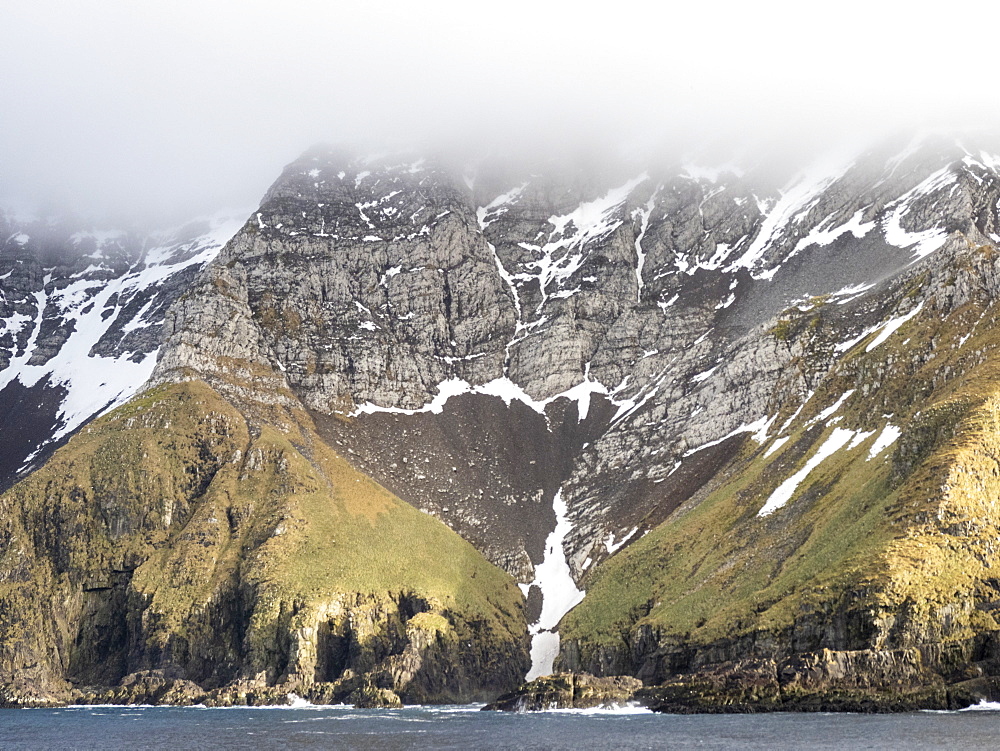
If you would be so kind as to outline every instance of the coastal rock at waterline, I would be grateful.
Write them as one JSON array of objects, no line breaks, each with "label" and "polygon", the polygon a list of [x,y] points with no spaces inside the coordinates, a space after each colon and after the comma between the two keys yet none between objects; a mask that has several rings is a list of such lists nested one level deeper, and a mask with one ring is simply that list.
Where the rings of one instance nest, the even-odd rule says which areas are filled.
[{"label": "coastal rock at waterline", "polygon": [[213,692],[205,698],[204,703],[209,706],[225,707],[236,706],[271,706],[294,705],[300,702],[315,705],[353,704],[357,708],[402,708],[403,702],[393,690],[376,685],[369,678],[357,675],[349,669],[339,681],[273,687],[257,681],[241,681]]},{"label": "coastal rock at waterline", "polygon": [[687,675],[678,676],[651,691],[655,699],[650,705],[655,711],[678,713],[725,712],[753,712],[781,709],[781,695],[776,663],[769,659],[725,663]]},{"label": "coastal rock at waterline", "polygon": [[34,676],[28,675],[0,685],[0,709],[15,708],[25,708],[56,707],[65,705],[70,694],[68,690],[62,689],[56,684],[46,681],[37,683]]},{"label": "coastal rock at waterline", "polygon": [[158,669],[138,671],[127,675],[117,687],[101,690],[83,689],[79,698],[74,701],[85,704],[146,705],[164,705],[187,706],[203,703],[207,694],[198,684],[184,678],[176,671]]},{"label": "coastal rock at waterline", "polygon": [[641,680],[628,676],[597,677],[587,674],[560,673],[541,677],[524,684],[514,691],[504,695],[486,706],[483,710],[514,711],[520,712],[565,709],[610,708],[620,706],[634,700],[637,692],[643,687]]},{"label": "coastal rock at waterline", "polygon": [[644,702],[654,711],[672,713],[750,713],[772,711],[809,711],[891,712],[927,709],[950,710],[962,708],[997,695],[997,682],[993,679],[979,678],[948,684],[923,666],[919,650],[882,650],[833,651],[824,649],[814,653],[797,655],[778,661],[769,658],[740,660],[703,667],[695,673],[680,675],[643,692]]},{"label": "coastal rock at waterline", "polygon": [[378,708],[402,708],[403,704],[399,696],[391,690],[375,686],[368,682],[353,692],[348,699],[355,708],[363,709]]}]

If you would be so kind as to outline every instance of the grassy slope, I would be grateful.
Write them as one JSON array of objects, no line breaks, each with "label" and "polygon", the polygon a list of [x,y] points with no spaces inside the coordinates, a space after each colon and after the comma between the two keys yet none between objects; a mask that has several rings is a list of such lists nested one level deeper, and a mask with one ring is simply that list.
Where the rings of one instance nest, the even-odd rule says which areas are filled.
[{"label": "grassy slope", "polygon": [[[992,354],[1000,344],[996,308],[969,304],[944,319],[931,305],[870,354],[863,351],[874,335],[856,345],[791,427],[791,440],[767,459],[763,448],[749,442],[743,456],[700,504],[689,504],[652,532],[605,563],[587,583],[588,596],[561,624],[563,636],[590,645],[626,643],[634,625],[646,623],[693,644],[706,644],[722,638],[789,627],[801,615],[836,609],[852,599],[852,607],[869,610],[885,636],[901,610],[925,622],[923,635],[911,631],[895,637],[904,640],[931,636],[936,624],[949,619],[947,638],[998,628],[991,616],[968,606],[997,557],[993,549],[1000,518],[995,500],[1000,494],[996,475],[1000,451],[1000,369]],[[855,449],[843,448],[812,471],[786,506],[763,520],[755,516],[773,490],[807,461],[833,429],[830,424],[807,427],[808,420],[850,387],[858,390],[841,409],[839,427],[877,432]],[[904,427],[904,434],[894,447],[868,462],[868,448],[887,421]]]},{"label": "grassy slope", "polygon": [[282,612],[290,607],[315,613],[322,603],[353,602],[366,595],[389,600],[405,594],[420,597],[431,609],[422,619],[432,626],[479,623],[502,642],[519,643],[525,632],[521,595],[514,582],[439,521],[412,508],[355,470],[312,435],[307,416],[297,413],[280,428],[266,427],[254,437],[240,413],[202,382],[187,382],[149,392],[82,430],[41,469],[0,497],[0,506],[12,534],[0,551],[0,570],[20,573],[0,583],[0,609],[25,615],[0,627],[0,656],[18,642],[26,660],[51,652],[52,636],[35,630],[33,612],[62,623],[65,634],[57,662],[68,665],[82,587],[103,587],[115,571],[135,569],[131,586],[146,600],[142,626],[150,648],[191,652],[183,659],[216,662],[240,659],[232,653],[240,644],[212,644],[217,610],[237,585],[250,586],[255,599],[248,637],[251,663],[264,670]]},{"label": "grassy slope", "polygon": [[[312,436],[287,434],[267,427],[244,450],[251,467],[233,462],[219,469],[195,515],[179,538],[197,538],[201,548],[220,547],[212,555],[212,561],[242,561],[248,554],[254,576],[276,588],[276,592],[287,597],[313,597],[335,593],[368,594],[412,590],[479,617],[513,616],[516,587],[511,579],[489,563],[444,524],[406,504],[361,473]],[[177,568],[190,568],[195,546],[170,545],[157,552],[136,578],[140,585],[155,588]],[[238,517],[248,513],[247,539],[226,533],[226,511]],[[206,588],[209,584],[192,576],[192,586]],[[294,445],[295,438],[308,440],[308,448]],[[491,597],[504,607],[499,611]]]}]

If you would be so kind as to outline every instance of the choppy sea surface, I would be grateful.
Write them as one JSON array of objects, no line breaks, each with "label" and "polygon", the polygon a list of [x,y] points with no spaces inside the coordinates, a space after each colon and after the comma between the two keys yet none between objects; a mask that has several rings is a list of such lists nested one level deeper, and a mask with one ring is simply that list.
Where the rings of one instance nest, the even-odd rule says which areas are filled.
[{"label": "choppy sea surface", "polygon": [[892,715],[818,714],[699,715],[662,715],[638,709],[604,710],[573,710],[519,714],[480,712],[478,706],[410,707],[400,710],[357,710],[349,707],[209,708],[85,706],[56,709],[0,710],[0,749],[308,749],[317,748],[354,749],[714,749],[990,749],[1000,748],[1000,704],[986,704],[958,712],[922,712]]}]

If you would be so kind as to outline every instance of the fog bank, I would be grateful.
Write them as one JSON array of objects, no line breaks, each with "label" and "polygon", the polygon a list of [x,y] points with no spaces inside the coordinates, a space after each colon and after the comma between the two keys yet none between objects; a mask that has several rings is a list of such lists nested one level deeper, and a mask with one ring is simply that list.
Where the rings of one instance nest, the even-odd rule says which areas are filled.
[{"label": "fog bank", "polygon": [[178,0],[155,4],[105,0],[7,0],[0,14],[6,38],[1,48],[0,202],[65,207],[94,216],[174,218],[231,206],[253,206],[284,165],[316,141],[374,150],[424,144],[466,152],[590,150],[717,154],[767,147],[804,155],[838,143],[923,127],[994,127],[1000,118],[987,84],[989,47],[969,42],[969,24],[983,21],[978,3],[954,2],[933,17],[854,1],[816,7],[790,2],[684,4],[650,11],[647,3],[456,3],[231,2]]}]

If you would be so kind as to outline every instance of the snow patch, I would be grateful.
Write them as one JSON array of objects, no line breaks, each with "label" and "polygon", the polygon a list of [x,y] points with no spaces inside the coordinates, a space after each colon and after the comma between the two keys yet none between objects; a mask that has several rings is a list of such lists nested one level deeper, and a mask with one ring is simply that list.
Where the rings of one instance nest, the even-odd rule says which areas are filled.
[{"label": "snow patch", "polygon": [[847,172],[853,162],[844,164],[842,160],[835,162],[818,163],[799,175],[787,186],[778,200],[767,212],[759,232],[749,247],[726,271],[734,271],[740,268],[750,269],[755,278],[769,279],[776,273],[777,267],[767,272],[757,268],[760,261],[774,243],[778,241],[791,225],[799,223],[820,198],[823,192]]},{"label": "snow patch", "polygon": [[484,230],[492,223],[498,219],[509,210],[508,206],[514,203],[527,186],[527,182],[513,188],[506,193],[502,194],[485,206],[477,209],[477,216],[480,227]]},{"label": "snow patch", "polygon": [[930,194],[955,185],[958,176],[951,170],[949,165],[932,174],[921,183],[887,206],[891,213],[884,221],[883,230],[886,242],[897,247],[911,250],[916,261],[939,249],[947,237],[947,231],[940,227],[932,227],[916,233],[902,228],[902,218],[910,209],[914,201]]},{"label": "snow patch", "polygon": [[887,448],[896,442],[902,432],[900,428],[891,424],[887,424],[882,431],[869,450],[867,461],[873,460]]},{"label": "snow patch", "polygon": [[843,305],[848,303],[856,299],[866,292],[874,287],[875,283],[859,283],[859,284],[847,286],[835,292],[831,293],[831,297],[835,298],[836,304]]},{"label": "snow patch", "polygon": [[840,297],[855,296],[860,293],[864,292],[874,287],[875,283],[858,283],[860,284],[846,286],[832,293],[831,296],[836,297]]},{"label": "snow patch", "polygon": [[709,369],[692,376],[691,380],[696,383],[700,383],[708,379],[719,367],[719,365],[716,365]]},{"label": "snow patch", "polygon": [[[552,215],[548,221],[553,227],[550,237],[560,236],[564,239],[555,244],[571,247],[582,245],[594,238],[604,236],[620,225],[621,221],[613,220],[608,216],[623,203],[638,185],[649,179],[645,173],[612,190],[600,198],[580,204],[574,211],[560,216]],[[574,229],[573,233],[566,234],[571,225]]]},{"label": "snow patch", "polygon": [[[586,259],[583,248],[589,243],[606,236],[620,227],[624,220],[618,217],[616,210],[622,205],[637,186],[649,178],[645,173],[610,191],[598,199],[580,204],[575,210],[563,215],[551,215],[547,221],[553,228],[542,245],[519,241],[518,246],[535,254],[536,259],[525,263],[526,267],[533,268],[533,272],[514,276],[518,280],[537,280],[541,289],[542,298],[538,306],[539,313],[549,298],[554,296],[551,288],[558,292],[566,281],[581,268]],[[480,220],[481,225],[488,220],[485,212]]]},{"label": "snow patch", "polygon": [[734,293],[730,293],[728,297],[725,301],[721,302],[715,306],[714,310],[719,310],[724,309],[730,307],[734,303],[736,298]]},{"label": "snow patch", "polygon": [[870,352],[882,344],[897,330],[906,323],[917,315],[922,309],[924,303],[922,301],[918,306],[908,313],[899,317],[891,319],[881,326],[881,331],[877,338],[867,345],[866,349],[866,353]]},{"label": "snow patch", "polygon": [[[35,293],[37,315],[31,323],[33,330],[25,350],[0,373],[0,390],[15,379],[28,388],[47,378],[49,386],[61,386],[67,391],[57,416],[59,425],[48,441],[56,441],[71,433],[92,416],[105,413],[119,406],[136,394],[151,374],[157,358],[157,351],[149,352],[138,362],[133,361],[131,351],[117,358],[91,354],[91,350],[109,329],[119,321],[135,291],[152,289],[183,269],[209,262],[245,222],[242,218],[220,215],[210,219],[210,230],[200,237],[178,244],[165,238],[161,245],[148,250],[143,261],[123,276],[112,280],[77,279],[65,287],[49,289],[50,277],[46,277],[43,290]],[[75,328],[56,355],[43,365],[28,365],[35,348],[41,322],[47,306],[55,307]],[[149,307],[148,303],[132,318],[123,322],[123,331],[127,332],[143,327],[142,319]],[[179,256],[185,260],[170,263]],[[20,326],[29,323],[18,319]]]},{"label": "snow patch", "polygon": [[821,411],[821,412],[807,424],[811,425],[820,422],[824,422],[837,412],[846,400],[855,393],[855,389],[850,389],[842,394],[835,403]]},{"label": "snow patch", "polygon": [[828,229],[821,229],[828,220],[822,222],[796,244],[795,249],[789,257],[796,254],[807,247],[815,245],[825,246],[830,244],[843,235],[849,233],[858,239],[865,237],[877,224],[873,221],[862,223],[863,209],[859,209],[848,221],[836,227]]},{"label": "snow patch", "polygon": [[464,394],[477,394],[500,397],[508,407],[514,401],[522,403],[544,416],[548,405],[561,398],[577,402],[579,421],[585,420],[588,414],[592,396],[596,394],[608,395],[608,389],[599,382],[587,379],[571,388],[542,400],[536,400],[529,395],[518,385],[505,376],[481,385],[473,385],[462,379],[456,378],[448,379],[437,385],[438,393],[430,402],[416,409],[408,409],[396,407],[385,407],[368,402],[356,406],[349,416],[353,417],[363,414],[370,414],[378,412],[412,415],[423,413],[441,414],[447,402],[450,398]]},{"label": "snow patch", "polygon": [[778,486],[757,514],[758,517],[768,516],[785,505],[790,501],[798,487],[808,476],[815,469],[827,458],[845,446],[855,435],[854,431],[836,427],[827,439],[801,469]]},{"label": "snow patch", "polygon": [[782,447],[790,439],[790,435],[785,437],[777,438],[766,451],[763,456],[764,458],[768,458]]},{"label": "snow patch", "polygon": [[624,546],[627,541],[635,535],[639,528],[640,527],[634,527],[617,542],[615,542],[615,535],[612,531],[603,542],[609,555],[613,554]]},{"label": "snow patch", "polygon": [[735,436],[742,433],[752,433],[751,438],[759,443],[765,442],[767,438],[767,433],[776,416],[769,418],[765,416],[750,423],[743,424],[733,430],[721,438],[700,445],[685,452],[681,457],[686,458],[705,449],[718,445]]},{"label": "snow patch", "polygon": [[857,431],[847,447],[848,450],[852,450],[858,447],[874,434],[874,431]]},{"label": "snow patch", "polygon": [[660,311],[666,312],[666,309],[673,306],[679,298],[679,294],[674,294],[667,302],[657,301],[657,306],[662,310]]},{"label": "snow patch", "polygon": [[642,247],[642,243],[647,231],[656,196],[659,190],[659,186],[649,200],[644,208],[635,211],[641,218],[640,231],[635,240],[634,245],[637,257],[636,273],[637,287],[637,302],[641,302],[642,294],[644,283],[642,274],[646,258],[646,254]]}]

